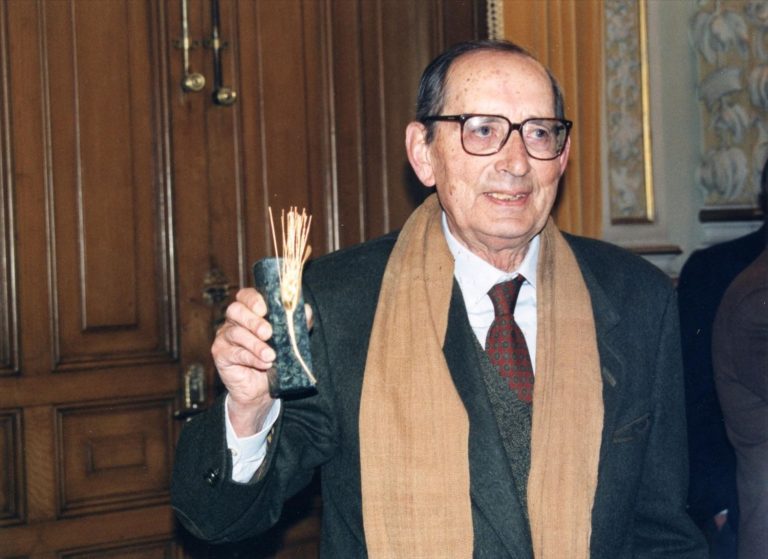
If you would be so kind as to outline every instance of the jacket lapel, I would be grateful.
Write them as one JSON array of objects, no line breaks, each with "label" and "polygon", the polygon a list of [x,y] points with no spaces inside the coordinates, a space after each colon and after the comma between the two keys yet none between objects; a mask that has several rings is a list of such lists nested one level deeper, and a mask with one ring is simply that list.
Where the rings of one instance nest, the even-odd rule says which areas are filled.
[{"label": "jacket lapel", "polygon": [[[621,348],[627,341],[619,335],[619,331],[616,327],[621,320],[621,316],[592,272],[579,257],[578,252],[575,252],[581,271],[590,294],[595,322],[597,343],[603,381],[603,389],[604,411],[603,443],[607,442],[605,434],[613,434],[617,427],[618,416],[621,411],[618,407],[619,393],[625,386],[625,376],[626,366]],[[601,454],[607,450],[602,448]]]}]

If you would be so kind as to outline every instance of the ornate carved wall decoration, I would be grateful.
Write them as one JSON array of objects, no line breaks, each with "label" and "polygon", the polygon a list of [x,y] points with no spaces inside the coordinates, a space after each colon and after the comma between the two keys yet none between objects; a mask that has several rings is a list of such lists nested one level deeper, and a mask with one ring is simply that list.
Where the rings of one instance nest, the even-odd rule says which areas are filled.
[{"label": "ornate carved wall decoration", "polygon": [[704,194],[706,207],[714,208],[754,207],[759,186],[759,176],[768,153],[768,4],[764,0],[701,0],[691,21],[691,39],[698,56],[698,87],[701,106],[703,145],[697,181]]},{"label": "ornate carved wall decoration", "polygon": [[645,0],[605,0],[605,78],[607,149],[607,183],[609,187],[610,215],[612,223],[648,223],[654,221],[654,207],[650,134],[649,93],[647,52],[646,8]]}]

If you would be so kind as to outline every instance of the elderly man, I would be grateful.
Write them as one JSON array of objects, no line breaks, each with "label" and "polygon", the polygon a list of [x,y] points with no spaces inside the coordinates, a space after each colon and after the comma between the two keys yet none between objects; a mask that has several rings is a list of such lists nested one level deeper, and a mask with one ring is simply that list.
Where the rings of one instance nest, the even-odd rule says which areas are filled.
[{"label": "elderly man", "polygon": [[311,346],[318,391],[304,398],[281,401],[269,397],[266,374],[276,356],[266,342],[272,334],[263,297],[252,289],[240,290],[211,349],[228,396],[186,426],[179,443],[173,483],[173,504],[181,520],[196,536],[215,541],[231,541],[255,535],[278,520],[283,501],[309,482],[316,467],[321,469],[323,505],[322,556],[332,558],[375,557],[599,558],[680,557],[704,559],[703,542],[685,512],[686,473],[685,432],[675,296],[667,278],[640,259],[601,242],[561,234],[549,217],[568,158],[570,121],[564,120],[562,94],[553,76],[527,52],[511,43],[482,41],[457,45],[436,58],[425,70],[419,92],[416,120],[406,127],[407,155],[420,181],[438,191],[415,210],[401,232],[314,260],[305,270],[304,295],[314,315]]}]

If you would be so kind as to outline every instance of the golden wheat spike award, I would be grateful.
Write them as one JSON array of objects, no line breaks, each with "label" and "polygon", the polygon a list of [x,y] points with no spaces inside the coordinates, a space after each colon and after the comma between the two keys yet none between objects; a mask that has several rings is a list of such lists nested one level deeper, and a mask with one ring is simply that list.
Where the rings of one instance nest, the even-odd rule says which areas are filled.
[{"label": "golden wheat spike award", "polygon": [[272,212],[269,208],[270,221],[275,251],[275,257],[261,259],[254,264],[253,271],[256,287],[266,300],[268,307],[268,318],[272,325],[273,333],[270,343],[277,355],[275,362],[268,375],[270,393],[274,398],[298,396],[314,390],[317,381],[311,371],[311,359],[308,328],[301,289],[303,268],[312,248],[307,244],[311,218],[304,209],[300,212],[293,206],[288,212],[281,212],[282,257],[278,251],[277,238]]}]

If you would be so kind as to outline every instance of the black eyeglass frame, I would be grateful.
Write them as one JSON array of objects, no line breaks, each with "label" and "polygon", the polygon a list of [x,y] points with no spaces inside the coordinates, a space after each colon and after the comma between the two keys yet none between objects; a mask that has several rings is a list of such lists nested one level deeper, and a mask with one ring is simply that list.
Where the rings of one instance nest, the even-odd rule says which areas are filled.
[{"label": "black eyeglass frame", "polygon": [[[527,154],[531,157],[538,160],[547,161],[553,160],[560,156],[565,148],[573,122],[569,120],[551,117],[534,117],[526,119],[519,123],[513,123],[507,118],[501,115],[479,114],[466,113],[457,115],[435,115],[423,117],[420,121],[424,124],[431,122],[443,121],[450,122],[459,122],[461,126],[460,135],[462,147],[467,154],[481,157],[493,155],[501,151],[508,141],[513,131],[517,130]],[[509,124],[509,129],[507,134],[495,152],[479,154],[470,152],[464,145],[464,137],[463,132],[466,121],[475,117],[489,117],[503,119]],[[561,123],[565,129],[565,136],[562,146],[554,156],[546,158],[539,157],[535,155],[531,154],[526,144],[521,131],[523,126],[530,121],[552,121]]]}]

